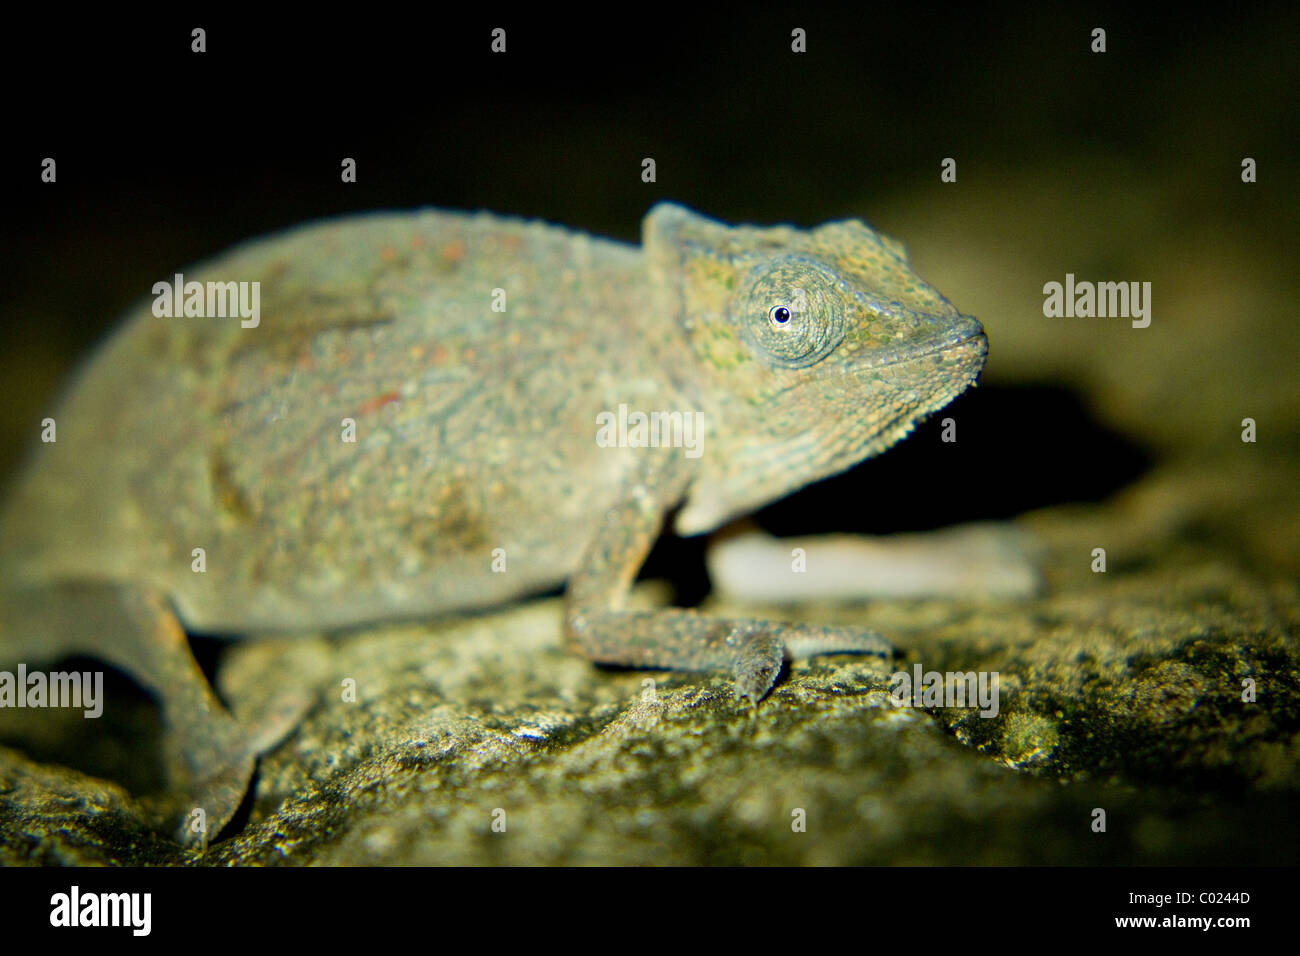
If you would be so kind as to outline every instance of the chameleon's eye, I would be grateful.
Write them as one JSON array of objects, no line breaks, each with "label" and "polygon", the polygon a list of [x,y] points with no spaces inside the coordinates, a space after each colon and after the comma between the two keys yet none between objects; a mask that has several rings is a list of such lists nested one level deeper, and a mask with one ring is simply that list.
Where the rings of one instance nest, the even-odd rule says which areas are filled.
[{"label": "chameleon's eye", "polygon": [[821,361],[844,339],[844,312],[837,294],[835,277],[816,261],[799,257],[787,256],[767,263],[757,268],[750,276],[748,294],[738,300],[740,313],[735,317],[746,337],[762,357],[791,368],[807,367]]}]

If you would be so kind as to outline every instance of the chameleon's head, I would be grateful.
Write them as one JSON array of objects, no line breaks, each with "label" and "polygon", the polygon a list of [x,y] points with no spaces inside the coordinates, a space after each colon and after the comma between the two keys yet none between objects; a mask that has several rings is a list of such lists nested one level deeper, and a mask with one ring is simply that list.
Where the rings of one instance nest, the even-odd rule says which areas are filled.
[{"label": "chameleon's head", "polygon": [[828,223],[815,229],[730,227],[673,204],[662,203],[652,208],[643,226],[645,248],[655,284],[667,297],[662,308],[672,312],[685,354],[675,368],[678,387],[704,410],[706,435],[700,469],[675,524],[679,534],[696,534],[877,454],[907,434],[918,421],[946,404],[978,378],[988,348],[980,322],[962,313],[911,271],[902,245],[853,220]]}]

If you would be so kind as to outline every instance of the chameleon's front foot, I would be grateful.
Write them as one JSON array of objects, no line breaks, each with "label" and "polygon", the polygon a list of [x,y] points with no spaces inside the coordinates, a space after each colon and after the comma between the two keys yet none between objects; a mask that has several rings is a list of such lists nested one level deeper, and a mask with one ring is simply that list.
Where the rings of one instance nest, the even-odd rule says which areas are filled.
[{"label": "chameleon's front foot", "polygon": [[[847,653],[892,656],[893,648],[883,637],[873,632],[831,627],[760,625],[764,630],[747,634],[738,630],[728,637],[728,642],[740,645],[733,670],[737,698],[745,697],[755,704],[768,694],[779,675],[784,659],[788,656],[799,659],[828,654]],[[779,629],[784,632],[784,640],[770,633],[770,629]]]},{"label": "chameleon's front foot", "polygon": [[[892,656],[892,647],[882,636],[866,631],[750,620],[725,620],[684,609],[626,610],[628,588],[658,532],[664,503],[680,501],[684,490],[669,469],[655,470],[656,460],[648,461],[641,481],[633,486],[622,506],[611,510],[570,581],[566,597],[565,634],[571,647],[596,662],[631,667],[730,673],[735,681],[735,695],[757,703],[771,691],[787,655],[799,658],[832,653],[865,653]],[[661,490],[658,499],[645,489],[657,487]]]},{"label": "chameleon's front foot", "polygon": [[717,620],[692,611],[670,609],[658,611],[599,611],[570,614],[566,629],[571,646],[596,662],[625,666],[706,672],[728,671],[735,678],[735,696],[756,703],[770,693],[786,657],[800,658],[837,653],[892,655],[892,646],[877,633],[842,628],[792,625],[758,621]]}]

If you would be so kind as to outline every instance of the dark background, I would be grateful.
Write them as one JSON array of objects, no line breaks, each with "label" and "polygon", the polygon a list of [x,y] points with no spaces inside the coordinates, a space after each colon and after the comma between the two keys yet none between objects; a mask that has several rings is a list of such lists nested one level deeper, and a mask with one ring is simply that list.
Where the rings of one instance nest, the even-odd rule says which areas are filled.
[{"label": "dark background", "polygon": [[[1078,222],[1100,231],[1160,182],[1179,181],[1185,206],[1154,227],[1175,235],[1196,217],[1233,223],[1232,248],[1294,273],[1300,134],[1300,13],[1294,3],[1134,7],[1127,2],[1078,5],[854,5],[832,10],[748,5],[724,7],[606,4],[596,17],[549,9],[325,14],[73,14],[52,5],[7,30],[0,65],[5,87],[4,214],[0,221],[0,492],[71,369],[158,280],[245,239],[314,219],[357,211],[438,206],[534,217],[633,242],[652,203],[671,198],[725,221],[816,223],[855,215],[923,250],[937,241],[898,216],[896,197],[979,191],[1007,199],[978,226],[989,237],[1004,235],[1037,211],[1016,189],[1023,171],[1058,170],[1062,188],[1079,190]],[[1056,373],[1001,375],[998,365],[1015,347],[997,310],[980,313],[992,345],[984,384],[953,404],[963,441],[942,447],[935,421],[888,454],[766,511],[762,521],[777,532],[916,530],[1110,496],[1159,462],[1162,451],[1101,421],[1085,393]],[[661,545],[646,572],[675,574],[681,602],[692,603],[705,591],[693,542]],[[1103,238],[1092,261],[1100,275],[1144,277],[1113,259]],[[1257,155],[1265,172],[1258,188],[1240,188],[1241,156]],[[1086,177],[1119,168],[1133,179],[1101,189]],[[938,163],[958,157],[959,184],[941,185]],[[508,53],[489,53],[490,30],[507,29]],[[359,182],[340,183],[341,158],[357,159]],[[58,184],[39,182],[45,155],[58,160]],[[1089,32],[1107,29],[1108,53],[1091,54]],[[808,31],[808,53],[789,52],[793,27]],[[190,53],[192,27],[207,29],[207,53]],[[658,182],[641,182],[641,159],[656,159]],[[965,309],[961,289],[935,283]],[[1282,816],[1270,803],[1259,827]]]},{"label": "dark background", "polygon": [[[866,5],[837,9],[609,5],[596,17],[557,10],[384,13],[290,19],[205,13],[68,19],[54,8],[8,36],[1,318],[5,332],[0,482],[9,475],[70,368],[156,280],[244,239],[316,218],[355,211],[433,205],[541,218],[635,242],[641,217],[657,199],[672,198],[724,221],[813,223],[864,215],[883,231],[924,244],[870,214],[876,199],[908,190],[939,189],[939,161],[959,156],[961,190],[1001,188],[1017,170],[1087,153],[1119,154],[1160,175],[1181,166],[1222,168],[1197,189],[1205,206],[1232,205],[1263,254],[1279,254],[1277,223],[1294,220],[1277,189],[1234,189],[1241,154],[1300,157],[1295,5],[1141,8],[1119,3],[1071,7]],[[936,441],[909,441],[850,478],[763,516],[776,531],[919,529],[979,518],[1000,518],[1059,501],[1100,499],[1131,480],[1150,464],[1150,451],[1101,427],[1066,386],[999,382],[996,376],[953,406],[971,440],[938,454]],[[862,480],[897,507],[867,511],[852,506]],[[945,468],[963,473],[969,495],[939,495]],[[58,185],[38,181],[44,156],[58,160]],[[1108,53],[1088,52],[1092,27],[1108,30]],[[340,183],[341,158],[357,159],[358,183]],[[207,53],[190,53],[190,29],[207,29]],[[507,54],[490,53],[490,30],[507,29]],[[790,30],[807,30],[808,53],[790,53]],[[996,363],[999,316],[982,315]],[[658,182],[641,182],[641,159],[656,159]],[[1010,203],[1006,221],[1025,213]]]}]

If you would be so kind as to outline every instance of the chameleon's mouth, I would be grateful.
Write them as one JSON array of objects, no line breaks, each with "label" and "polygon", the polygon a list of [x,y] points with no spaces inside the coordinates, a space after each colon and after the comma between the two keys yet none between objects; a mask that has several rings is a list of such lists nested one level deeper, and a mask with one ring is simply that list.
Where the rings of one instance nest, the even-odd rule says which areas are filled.
[{"label": "chameleon's mouth", "polygon": [[[907,376],[909,367],[925,359],[959,372],[948,371],[952,378],[952,388],[945,403],[972,383],[982,370],[988,349],[988,342],[981,324],[975,317],[958,314],[944,318],[944,325],[929,336],[890,347],[875,346],[860,348],[857,353],[846,357],[835,369],[813,369],[814,377],[847,376],[857,378],[865,375],[864,383],[869,386],[875,384],[874,379],[894,378],[895,374]],[[774,394],[781,395],[803,386],[804,381],[793,379]]]},{"label": "chameleon's mouth", "polygon": [[963,352],[979,352],[980,364],[987,351],[987,341],[981,324],[974,316],[958,315],[944,317],[942,328],[929,337],[891,347],[875,347],[854,358],[851,368],[852,372],[908,363],[938,353],[965,345],[970,345]]}]

